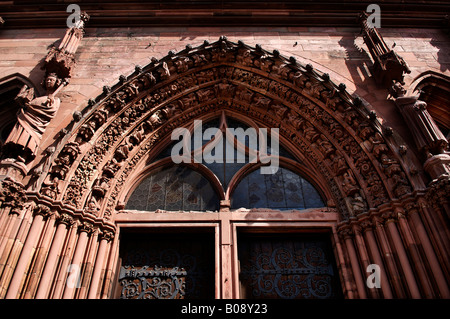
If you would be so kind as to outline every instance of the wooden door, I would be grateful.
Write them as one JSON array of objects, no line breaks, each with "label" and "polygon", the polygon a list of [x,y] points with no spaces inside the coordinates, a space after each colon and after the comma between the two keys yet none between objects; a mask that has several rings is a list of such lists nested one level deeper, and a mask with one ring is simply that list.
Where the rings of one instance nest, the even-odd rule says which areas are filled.
[{"label": "wooden door", "polygon": [[123,234],[120,246],[120,258],[121,264],[119,274],[119,281],[118,298],[125,299],[197,299],[214,298],[215,285],[214,274],[215,269],[214,260],[214,236],[210,233],[202,233],[198,234],[189,232],[185,233],[160,233],[156,234],[134,233]]},{"label": "wooden door", "polygon": [[327,236],[298,234],[261,234],[241,233],[238,238],[238,249],[240,269],[240,298],[273,299],[328,299],[342,297],[342,293],[331,247]]}]

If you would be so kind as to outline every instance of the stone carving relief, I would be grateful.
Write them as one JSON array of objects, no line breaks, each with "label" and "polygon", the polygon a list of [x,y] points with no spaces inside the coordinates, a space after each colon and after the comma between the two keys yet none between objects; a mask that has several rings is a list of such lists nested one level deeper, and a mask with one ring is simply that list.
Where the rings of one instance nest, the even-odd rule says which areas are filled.
[{"label": "stone carving relief", "polygon": [[10,209],[10,214],[15,214],[19,215],[25,204],[27,200],[27,197],[25,191],[22,186],[15,182],[6,179],[0,182],[0,208],[4,208],[9,207]]},{"label": "stone carving relief", "polygon": [[44,83],[46,90],[46,94],[39,97],[35,97],[33,89],[28,89],[25,85],[16,98],[23,107],[18,113],[17,122],[12,131],[9,135],[2,150],[2,156],[5,157],[17,158],[20,162],[28,163],[35,158],[43,134],[51,119],[53,119],[60,106],[60,100],[56,95],[61,88],[67,84],[67,81],[60,79],[55,73],[51,73],[46,76]]},{"label": "stone carving relief", "polygon": [[[253,118],[272,127],[280,127],[280,134],[285,136],[309,158],[329,184],[338,205],[347,217],[360,214],[370,207],[375,207],[387,201],[391,195],[386,188],[393,188],[392,196],[401,196],[411,191],[411,186],[401,166],[379,131],[370,120],[368,114],[354,107],[350,98],[344,94],[344,86],[334,87],[325,75],[321,76],[309,66],[305,70],[297,66],[294,60],[281,59],[279,53],[271,54],[258,47],[254,49],[222,39],[218,42],[186,50],[178,56],[172,53],[161,61],[155,60],[146,68],[138,68],[134,75],[123,78],[119,88],[107,89],[97,104],[87,106],[82,123],[71,133],[79,151],[74,158],[62,149],[54,162],[42,187],[42,191],[53,199],[60,198],[67,203],[97,215],[105,210],[105,218],[110,218],[115,208],[118,195],[130,172],[159,139],[170,134],[172,128],[182,126],[202,114],[224,107]],[[275,76],[269,79],[264,72],[271,72]],[[63,178],[70,180],[63,185],[59,182]]]},{"label": "stone carving relief", "polygon": [[443,154],[448,147],[448,142],[446,138],[442,133],[427,110],[427,103],[418,99],[420,94],[413,96],[405,96],[406,91],[399,82],[394,81],[390,90],[391,95],[395,98],[395,102],[407,123],[410,128],[410,131],[419,150],[425,154],[426,158],[429,158],[437,154]]}]

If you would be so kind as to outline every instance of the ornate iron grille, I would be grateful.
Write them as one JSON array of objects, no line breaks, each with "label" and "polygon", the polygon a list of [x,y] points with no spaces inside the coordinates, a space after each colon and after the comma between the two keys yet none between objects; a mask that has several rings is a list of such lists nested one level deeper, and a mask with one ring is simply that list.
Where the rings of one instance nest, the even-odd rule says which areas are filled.
[{"label": "ornate iron grille", "polygon": [[259,237],[255,238],[247,238],[239,243],[239,250],[241,266],[240,278],[241,282],[241,291],[245,298],[271,298],[294,299],[326,299],[340,297],[339,285],[336,275],[331,252],[326,242],[315,239],[280,239]]},{"label": "ornate iron grille", "polygon": [[127,238],[121,250],[122,262],[118,279],[121,286],[120,299],[183,299],[212,298],[214,289],[214,259],[213,246],[205,243],[205,239],[201,240],[195,236],[191,239],[191,235],[186,235],[187,239],[180,236],[174,236],[164,235],[157,239],[143,235]]}]

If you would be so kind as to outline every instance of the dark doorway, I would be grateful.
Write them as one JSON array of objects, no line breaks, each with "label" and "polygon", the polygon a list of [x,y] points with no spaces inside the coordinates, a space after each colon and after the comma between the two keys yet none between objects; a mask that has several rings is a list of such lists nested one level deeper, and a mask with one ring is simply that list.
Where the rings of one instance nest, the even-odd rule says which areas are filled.
[{"label": "dark doorway", "polygon": [[272,299],[330,299],[342,297],[342,292],[330,243],[327,235],[319,235],[292,233],[286,234],[268,234],[240,233],[238,239],[238,250],[240,266],[240,292],[241,298]]},{"label": "dark doorway", "polygon": [[119,286],[118,298],[125,299],[197,299],[214,298],[215,284],[215,275],[214,232],[208,232],[196,233],[179,230],[177,233],[169,231],[152,233],[136,232],[122,234],[119,256],[121,264],[119,274]]}]

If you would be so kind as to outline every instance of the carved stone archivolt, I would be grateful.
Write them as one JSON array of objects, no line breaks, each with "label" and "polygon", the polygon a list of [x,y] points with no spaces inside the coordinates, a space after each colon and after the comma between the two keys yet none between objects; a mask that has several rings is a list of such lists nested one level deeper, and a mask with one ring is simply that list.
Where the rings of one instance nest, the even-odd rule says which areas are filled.
[{"label": "carved stone archivolt", "polygon": [[105,86],[103,94],[90,101],[83,111],[81,119],[72,122],[62,144],[55,150],[55,159],[36,186],[44,196],[107,220],[111,219],[123,188],[135,167],[146,158],[156,145],[169,137],[173,129],[189,125],[193,120],[221,110],[250,118],[263,127],[279,128],[281,137],[290,142],[293,149],[298,150],[311,170],[317,172],[326,183],[344,219],[364,213],[389,201],[410,194],[413,189],[408,174],[374,115],[365,107],[360,99],[352,97],[345,89],[345,85],[334,85],[327,74],[321,74],[310,65],[302,66],[293,58],[285,58],[277,51],[270,53],[259,46],[252,48],[241,42],[234,43],[223,37],[213,43],[206,42],[195,48],[189,46],[177,53],[171,52],[161,60],[154,59],[146,67],[137,67],[133,75],[121,77],[117,85],[111,88]]}]

